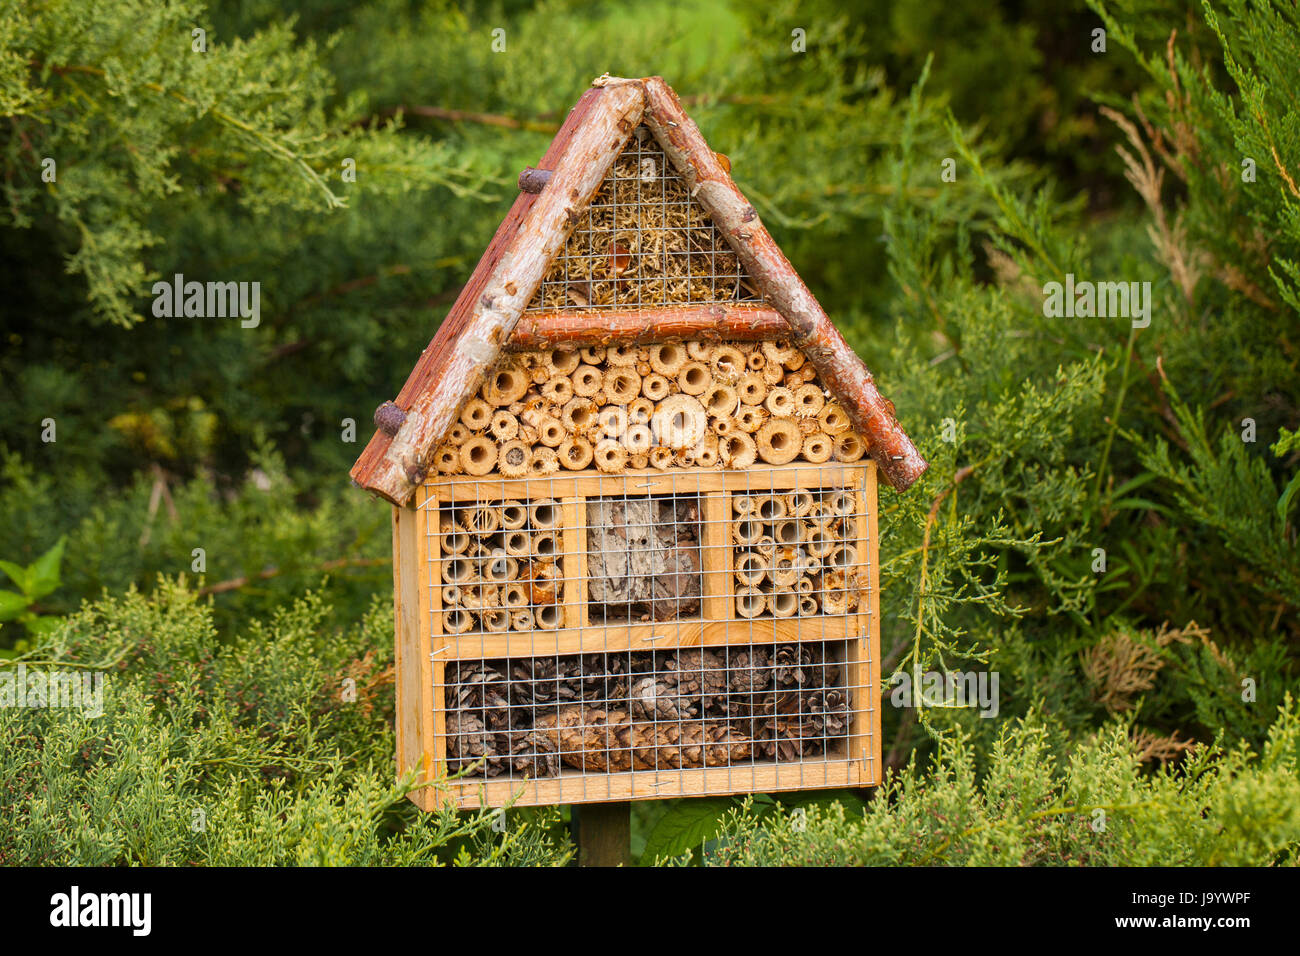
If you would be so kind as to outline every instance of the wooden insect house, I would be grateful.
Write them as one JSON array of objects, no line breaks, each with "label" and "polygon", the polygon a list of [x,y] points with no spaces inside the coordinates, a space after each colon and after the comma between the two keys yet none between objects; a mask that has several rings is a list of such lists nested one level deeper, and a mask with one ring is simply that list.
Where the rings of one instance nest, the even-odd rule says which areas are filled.
[{"label": "wooden insect house", "polygon": [[730,176],[729,159],[711,150],[664,80],[601,78],[578,101],[539,164],[519,176],[520,195],[397,398],[376,410],[377,431],[351,472],[356,484],[392,502],[396,607],[399,770],[451,779],[448,789],[424,788],[415,797],[426,809],[445,798],[461,806],[587,802],[875,785],[881,776],[877,476],[903,491],[927,468],[865,368],[784,257]]}]

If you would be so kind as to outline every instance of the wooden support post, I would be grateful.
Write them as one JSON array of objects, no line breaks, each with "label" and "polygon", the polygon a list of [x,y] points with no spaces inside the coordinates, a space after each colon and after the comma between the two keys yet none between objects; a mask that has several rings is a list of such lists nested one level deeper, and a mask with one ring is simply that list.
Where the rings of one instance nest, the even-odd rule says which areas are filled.
[{"label": "wooden support post", "polygon": [[575,804],[571,809],[572,827],[578,848],[578,865],[585,867],[612,867],[630,865],[630,820],[631,802],[619,802],[584,804],[580,807]]}]

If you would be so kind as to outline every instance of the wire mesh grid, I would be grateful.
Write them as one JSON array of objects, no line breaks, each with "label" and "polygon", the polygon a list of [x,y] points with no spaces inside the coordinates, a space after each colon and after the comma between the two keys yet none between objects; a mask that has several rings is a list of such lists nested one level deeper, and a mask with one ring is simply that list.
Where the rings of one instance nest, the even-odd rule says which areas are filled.
[{"label": "wire mesh grid", "polygon": [[546,274],[529,309],[637,308],[663,305],[753,303],[763,302],[733,250],[702,207],[695,200],[648,129],[642,125],[612,167],[564,247]]},{"label": "wire mesh grid", "polygon": [[642,476],[452,480],[429,486],[426,525],[435,705],[444,709],[443,747],[448,772],[464,774],[458,786],[501,785],[527,802],[575,802],[629,795],[609,781],[629,772],[639,778],[637,794],[661,797],[850,784],[869,757],[876,707],[869,650],[870,568],[866,468],[859,466],[825,486],[807,487],[817,468],[751,469],[720,481],[717,473],[679,471],[647,480]]}]

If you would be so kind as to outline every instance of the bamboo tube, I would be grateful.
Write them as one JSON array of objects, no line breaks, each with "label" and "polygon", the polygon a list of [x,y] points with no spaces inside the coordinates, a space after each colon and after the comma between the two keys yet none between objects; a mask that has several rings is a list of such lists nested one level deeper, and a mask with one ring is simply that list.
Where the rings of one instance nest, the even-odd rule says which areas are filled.
[{"label": "bamboo tube", "polygon": [[457,421],[448,428],[445,438],[447,443],[458,448],[461,445],[472,436],[472,432],[461,422]]},{"label": "bamboo tube", "polygon": [[469,610],[479,611],[500,606],[500,588],[494,584],[479,583],[474,585],[462,587],[462,606]]},{"label": "bamboo tube", "polygon": [[630,454],[637,454],[648,453],[654,443],[653,434],[650,426],[645,424],[636,424],[628,426],[623,443]]},{"label": "bamboo tube", "polygon": [[764,402],[764,407],[774,417],[790,417],[794,412],[795,404],[793,392],[784,387],[776,387],[769,391]]},{"label": "bamboo tube", "polygon": [[532,565],[532,577],[529,582],[530,602],[533,606],[556,603],[560,599],[559,578],[559,572],[555,562],[540,559]]},{"label": "bamboo tube", "polygon": [[521,440],[514,440],[506,443],[501,447],[498,460],[498,469],[502,475],[508,478],[520,478],[526,473],[533,454],[531,448]]},{"label": "bamboo tube", "polygon": [[686,342],[686,348],[690,360],[702,362],[707,362],[709,355],[709,345],[703,341],[694,340]]},{"label": "bamboo tube", "polygon": [[571,437],[562,443],[558,450],[558,456],[563,467],[569,470],[580,471],[586,468],[592,463],[593,455],[593,449],[591,443],[582,437]]},{"label": "bamboo tube", "polygon": [[582,365],[570,375],[574,393],[580,396],[589,397],[601,389],[603,381],[601,370],[591,365]]},{"label": "bamboo tube", "polygon": [[433,456],[433,462],[439,474],[446,475],[460,474],[461,470],[459,453],[456,448],[442,445],[435,452]]},{"label": "bamboo tube", "polygon": [[566,375],[556,373],[542,386],[541,393],[547,400],[556,404],[563,404],[572,398],[575,392],[572,380]]},{"label": "bamboo tube", "polygon": [[853,492],[847,489],[840,489],[833,492],[826,500],[831,513],[838,517],[846,517],[854,514],[856,506],[856,498]]},{"label": "bamboo tube", "polygon": [[497,461],[497,446],[488,438],[484,436],[475,436],[465,443],[460,450],[461,468],[468,474],[476,476],[482,476],[491,472]]},{"label": "bamboo tube", "polygon": [[673,451],[665,447],[654,447],[649,454],[649,463],[655,468],[661,470],[666,470],[672,466],[675,457]]},{"label": "bamboo tube", "polygon": [[815,501],[813,494],[804,488],[790,493],[785,496],[787,514],[796,517],[804,517],[808,515]]},{"label": "bamboo tube", "polygon": [[792,354],[785,360],[784,364],[787,369],[791,371],[800,371],[804,373],[805,381],[811,381],[816,375],[816,370],[812,363],[807,361],[807,354],[796,348],[791,349]]},{"label": "bamboo tube", "polygon": [[598,366],[606,361],[607,353],[606,349],[601,346],[588,346],[580,349],[579,354],[582,362],[592,366]]},{"label": "bamboo tube", "polygon": [[719,345],[711,348],[709,363],[713,375],[716,380],[726,383],[733,383],[739,380],[745,373],[747,369],[746,358],[740,350],[730,345]]},{"label": "bamboo tube", "polygon": [[623,470],[627,462],[627,451],[621,443],[611,438],[606,438],[599,441],[594,448],[593,456],[596,467],[599,471],[609,474],[615,474]]},{"label": "bamboo tube", "polygon": [[596,419],[597,407],[590,397],[575,397],[564,405],[560,417],[561,423],[570,434],[582,434],[593,425]]},{"label": "bamboo tube", "polygon": [[520,558],[528,558],[531,553],[531,539],[527,531],[521,529],[508,532],[503,535],[503,546],[507,554]]},{"label": "bamboo tube", "polygon": [[821,590],[819,595],[822,612],[829,615],[843,614],[848,612],[850,602],[848,592],[842,588],[830,588]]},{"label": "bamboo tube", "polygon": [[764,341],[760,346],[767,363],[782,366],[796,354],[797,350],[785,342]]},{"label": "bamboo tube", "polygon": [[735,419],[737,427],[744,432],[750,434],[756,433],[767,419],[766,411],[761,407],[742,405],[736,414]]},{"label": "bamboo tube", "polygon": [[461,526],[455,525],[448,530],[445,523],[441,538],[441,549],[444,555],[461,555],[467,551],[470,545],[470,536]]},{"label": "bamboo tube", "polygon": [[642,387],[642,380],[633,368],[621,367],[608,370],[604,377],[604,389],[609,401],[617,405],[628,405],[640,394]]},{"label": "bamboo tube", "polygon": [[479,398],[471,398],[464,405],[460,414],[460,421],[466,428],[476,432],[487,428],[491,421],[494,410],[487,402]]},{"label": "bamboo tube", "polygon": [[763,535],[764,527],[761,521],[757,520],[753,517],[742,517],[733,523],[733,539],[739,546],[755,546]]},{"label": "bamboo tube", "polygon": [[670,391],[669,379],[654,372],[644,377],[641,382],[641,391],[644,396],[654,402],[660,401],[668,395]]},{"label": "bamboo tube", "polygon": [[513,581],[504,586],[501,593],[503,606],[512,609],[529,606],[529,590],[525,583],[520,581]]},{"label": "bamboo tube", "polygon": [[750,587],[748,588],[738,589],[735,595],[736,609],[738,615],[743,618],[751,619],[760,616],[767,608],[767,596],[756,588]]},{"label": "bamboo tube", "polygon": [[495,633],[504,632],[510,629],[510,613],[503,609],[497,608],[486,611],[481,615],[482,619],[484,630]]},{"label": "bamboo tube", "polygon": [[502,443],[515,439],[519,430],[519,421],[515,415],[506,410],[500,409],[493,414],[489,427],[489,431],[493,438]]},{"label": "bamboo tube", "polygon": [[563,425],[558,419],[548,416],[541,420],[538,426],[538,437],[542,444],[552,448],[557,448],[566,439],[567,435]]},{"label": "bamboo tube", "polygon": [[762,352],[758,350],[749,352],[746,358],[746,366],[752,372],[758,372],[764,367],[766,360]]},{"label": "bamboo tube", "polygon": [[849,544],[840,546],[833,550],[827,562],[827,566],[840,571],[847,571],[855,566],[858,558],[857,550],[854,545]]},{"label": "bamboo tube", "polygon": [[736,469],[745,468],[753,465],[756,459],[757,452],[755,440],[748,434],[739,432],[720,440],[719,447],[719,453],[720,459],[725,466]]},{"label": "bamboo tube", "polygon": [[552,375],[557,374],[567,375],[577,368],[581,360],[579,353],[575,350],[558,348],[546,353],[546,362],[552,370]]},{"label": "bamboo tube", "polygon": [[554,531],[543,531],[535,534],[532,543],[532,553],[534,557],[547,560],[556,558],[559,554],[560,550],[559,536]]},{"label": "bamboo tube", "polygon": [[794,393],[795,414],[802,418],[815,418],[822,410],[825,404],[825,398],[819,385],[807,383],[797,387]]},{"label": "bamboo tube", "polygon": [[769,605],[772,611],[773,617],[780,619],[794,617],[799,610],[799,599],[795,593],[788,591],[780,591],[774,590],[768,597]]},{"label": "bamboo tube", "polygon": [[560,606],[553,604],[544,604],[534,609],[534,621],[537,628],[544,630],[554,630],[560,627],[562,616]]},{"label": "bamboo tube", "polygon": [[685,347],[676,343],[662,343],[649,347],[649,361],[653,371],[668,378],[674,378],[687,362],[687,353]]},{"label": "bamboo tube", "polygon": [[691,451],[695,463],[702,467],[712,467],[716,465],[719,457],[717,436],[706,432],[698,444]]},{"label": "bamboo tube", "polygon": [[816,599],[810,594],[801,595],[799,602],[800,615],[805,617],[817,615],[819,611],[818,605]]},{"label": "bamboo tube", "polygon": [[810,462],[817,463],[823,463],[830,459],[834,445],[833,440],[823,432],[816,432],[804,438],[801,451],[804,458]]},{"label": "bamboo tube", "polygon": [[737,392],[735,388],[729,385],[715,383],[703,392],[702,403],[709,414],[721,419],[726,419],[733,415],[739,403]]},{"label": "bamboo tube", "polygon": [[736,425],[734,419],[730,418],[716,418],[711,421],[710,427],[717,436],[724,438],[735,433],[736,429]]},{"label": "bamboo tube", "polygon": [[529,473],[536,477],[544,477],[555,473],[559,467],[558,457],[554,449],[546,446],[539,446],[532,449],[532,456],[529,467]]},{"label": "bamboo tube", "polygon": [[534,627],[534,617],[532,611],[527,608],[522,608],[514,611],[511,615],[511,621],[512,629],[516,631],[531,631]]},{"label": "bamboo tube", "polygon": [[710,370],[701,362],[693,361],[685,364],[681,369],[676,377],[677,382],[682,392],[689,395],[701,395],[711,382]]},{"label": "bamboo tube", "polygon": [[805,574],[799,578],[796,588],[797,593],[804,595],[808,595],[814,593],[816,589],[815,584],[811,576]]},{"label": "bamboo tube", "polygon": [[530,448],[529,449],[531,454],[531,447],[537,442],[537,430],[533,425],[521,424],[518,439]]},{"label": "bamboo tube", "polygon": [[442,579],[446,582],[463,586],[472,581],[475,577],[476,572],[475,565],[472,559],[460,556],[449,559],[445,559],[442,564]]},{"label": "bamboo tube", "polygon": [[653,400],[642,397],[634,400],[628,407],[628,419],[630,425],[641,424],[648,424],[652,417],[655,408]]},{"label": "bamboo tube", "polygon": [[460,523],[465,530],[480,538],[496,533],[500,525],[500,516],[498,511],[495,507],[484,504],[467,506],[461,510]]},{"label": "bamboo tube", "polygon": [[522,503],[516,500],[508,500],[501,503],[498,510],[500,517],[500,527],[505,530],[515,530],[523,527],[527,522],[527,509]]},{"label": "bamboo tube", "polygon": [[770,558],[775,554],[776,546],[774,539],[770,535],[764,534],[754,544],[754,548],[764,555]]},{"label": "bamboo tube", "polygon": [[698,400],[690,395],[679,394],[668,396],[659,404],[652,419],[651,429],[657,444],[676,450],[694,448],[704,436],[707,424],[707,413]]},{"label": "bamboo tube", "polygon": [[548,498],[534,499],[529,505],[529,516],[532,527],[538,531],[545,531],[559,529],[561,525],[561,508],[555,500]]},{"label": "bamboo tube", "polygon": [[552,370],[546,366],[540,366],[532,369],[529,376],[532,384],[536,386],[544,385],[550,378],[552,374]]},{"label": "bamboo tube", "polygon": [[647,453],[637,453],[628,455],[628,466],[634,469],[644,469],[648,467],[649,463],[649,457]]},{"label": "bamboo tube", "polygon": [[828,402],[819,414],[818,419],[822,431],[832,436],[837,436],[849,430],[851,426],[851,422],[846,411],[837,402]]},{"label": "bamboo tube", "polygon": [[773,522],[786,517],[787,513],[787,505],[783,495],[763,495],[756,497],[755,513],[760,520],[767,522]]},{"label": "bamboo tube", "polygon": [[802,438],[797,425],[791,419],[773,418],[766,422],[756,435],[757,454],[765,462],[776,465],[785,464],[795,459],[801,450]]},{"label": "bamboo tube", "polygon": [[829,557],[837,545],[836,539],[825,528],[814,525],[810,525],[805,537],[805,543],[809,553],[813,558],[822,559]]},{"label": "bamboo tube", "polygon": [[752,515],[756,508],[756,501],[753,496],[747,495],[737,495],[732,498],[733,509],[736,514],[741,515]]},{"label": "bamboo tube", "polygon": [[449,584],[443,586],[441,594],[444,607],[459,606],[461,599],[461,589],[458,585]]},{"label": "bamboo tube", "polygon": [[507,406],[521,398],[525,393],[530,383],[529,377],[523,369],[514,367],[501,367],[489,373],[483,388],[483,395],[487,402],[496,407]]},{"label": "bamboo tube", "polygon": [[798,373],[790,372],[786,372],[782,380],[782,386],[793,392],[804,384],[803,378]]},{"label": "bamboo tube", "polygon": [[761,375],[765,384],[770,387],[779,386],[783,381],[785,373],[781,365],[768,361],[761,371]]},{"label": "bamboo tube", "polygon": [[454,608],[443,612],[443,632],[449,634],[462,634],[474,628],[476,623],[474,616],[461,608]]},{"label": "bamboo tube", "polygon": [[833,454],[836,460],[847,463],[858,461],[865,453],[865,446],[858,436],[850,432],[842,435],[836,439]]},{"label": "bamboo tube", "polygon": [[518,578],[519,574],[519,563],[517,559],[508,555],[504,548],[496,547],[483,562],[483,577],[486,582],[496,584],[503,584]]},{"label": "bamboo tube", "polygon": [[736,555],[734,573],[737,581],[742,585],[748,587],[753,587],[762,583],[767,573],[767,562],[758,552],[741,552]]},{"label": "bamboo tube", "polygon": [[621,439],[626,433],[628,426],[628,413],[626,408],[614,405],[610,405],[598,411],[596,421],[598,434],[603,438],[612,439]]},{"label": "bamboo tube", "polygon": [[793,557],[788,555],[773,557],[770,563],[769,577],[775,588],[790,588],[796,585],[799,575],[799,570],[795,565]]},{"label": "bamboo tube", "polygon": [[643,379],[654,373],[648,361],[640,354],[634,367],[638,375]]},{"label": "bamboo tube", "polygon": [[605,361],[609,366],[628,367],[634,366],[637,360],[637,347],[630,345],[612,345],[607,347]]},{"label": "bamboo tube", "polygon": [[737,392],[740,402],[746,405],[759,406],[765,401],[769,389],[767,384],[760,375],[752,372],[741,377],[737,385]]},{"label": "bamboo tube", "polygon": [[798,520],[788,518],[775,522],[772,526],[773,537],[777,544],[781,546],[793,547],[801,541],[801,524]]}]

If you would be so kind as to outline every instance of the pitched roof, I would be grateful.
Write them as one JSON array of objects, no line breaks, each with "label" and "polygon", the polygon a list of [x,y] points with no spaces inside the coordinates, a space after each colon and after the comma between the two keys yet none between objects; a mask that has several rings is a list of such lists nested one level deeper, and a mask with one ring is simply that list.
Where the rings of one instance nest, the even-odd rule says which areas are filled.
[{"label": "pitched roof", "polygon": [[[829,390],[844,405],[886,480],[900,492],[913,484],[928,467],[896,419],[893,405],[877,391],[871,375],[794,271],[667,84],[659,77],[632,79],[601,77],[581,96],[540,162],[540,191],[521,191],[469,280],[394,401],[376,411],[378,429],[350,471],[354,482],[398,505],[406,505],[428,470],[428,457],[504,348],[541,348],[561,342],[569,344],[676,338],[786,338],[806,353]],[[636,127],[645,125],[739,259],[767,304],[663,308],[632,311],[530,312],[520,321],[547,271]]]}]

